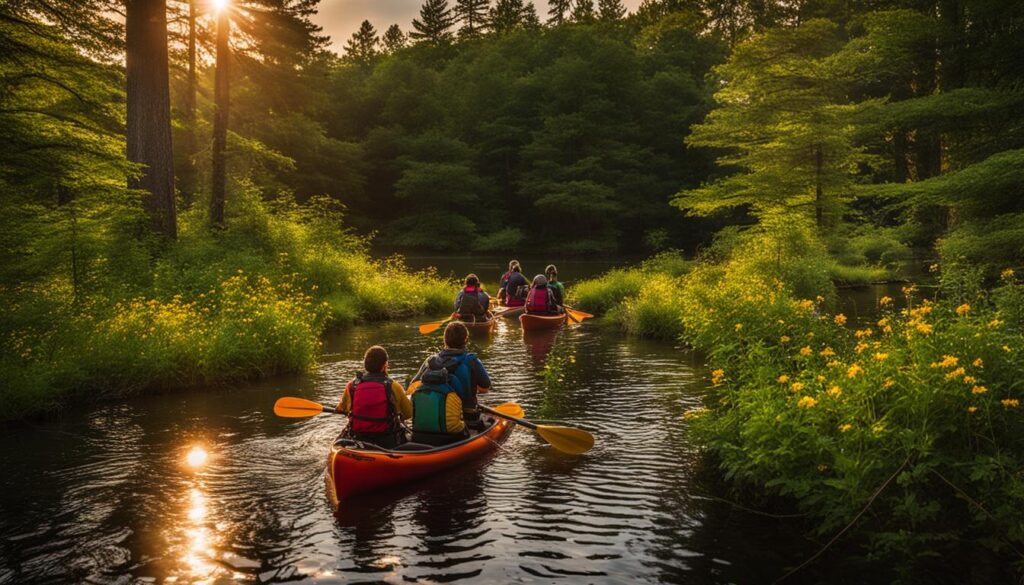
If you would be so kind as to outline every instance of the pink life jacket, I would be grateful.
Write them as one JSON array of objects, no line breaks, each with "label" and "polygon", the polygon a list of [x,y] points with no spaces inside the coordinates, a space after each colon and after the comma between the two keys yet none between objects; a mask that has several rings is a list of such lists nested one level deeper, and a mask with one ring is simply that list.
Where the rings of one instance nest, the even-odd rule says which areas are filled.
[{"label": "pink life jacket", "polygon": [[364,377],[359,373],[351,386],[351,398],[352,404],[349,416],[351,432],[360,433],[384,433],[394,430],[396,426],[395,416],[390,397],[392,383],[390,379],[380,374],[368,374]]},{"label": "pink life jacket", "polygon": [[542,287],[539,286],[531,288],[527,296],[526,303],[526,311],[530,313],[553,313],[555,310],[549,290],[546,286]]}]

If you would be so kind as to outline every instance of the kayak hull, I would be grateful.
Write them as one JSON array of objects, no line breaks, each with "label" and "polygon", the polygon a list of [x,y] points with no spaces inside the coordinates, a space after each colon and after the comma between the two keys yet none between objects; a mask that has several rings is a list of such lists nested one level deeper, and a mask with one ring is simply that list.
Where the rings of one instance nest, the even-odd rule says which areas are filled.
[{"label": "kayak hull", "polygon": [[517,318],[525,313],[525,305],[518,306],[512,307],[508,307],[503,304],[504,310],[495,315],[506,318]]},{"label": "kayak hull", "polygon": [[493,451],[506,440],[513,429],[513,423],[503,419],[494,419],[493,423],[483,432],[453,444],[421,451],[383,451],[358,448],[337,441],[332,447],[328,456],[327,479],[329,495],[333,506],[337,508],[340,502],[355,496],[402,485],[407,485],[411,482],[481,457]]},{"label": "kayak hull", "polygon": [[471,333],[480,334],[490,334],[495,330],[497,323],[496,319],[493,317],[483,321],[471,321],[458,319],[458,314],[453,314],[451,318],[461,321]]},{"label": "kayak hull", "polygon": [[525,313],[519,316],[523,331],[537,331],[555,329],[560,327],[567,322],[567,315],[563,313],[559,315],[547,315],[527,314]]}]

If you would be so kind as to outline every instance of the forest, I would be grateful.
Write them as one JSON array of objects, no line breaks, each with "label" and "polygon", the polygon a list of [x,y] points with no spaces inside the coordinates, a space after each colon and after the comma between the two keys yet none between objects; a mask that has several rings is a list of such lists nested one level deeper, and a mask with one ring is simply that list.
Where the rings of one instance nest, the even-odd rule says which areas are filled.
[{"label": "forest", "polygon": [[[546,15],[525,0],[425,0],[412,24],[363,22],[337,55],[313,19],[320,0],[18,0],[0,5],[0,373],[0,421],[58,412],[83,402],[222,384],[314,368],[325,331],[354,324],[448,311],[457,283],[433,270],[411,270],[399,254],[545,253],[583,257],[650,257],[640,264],[572,285],[569,299],[627,335],[678,340],[707,357],[710,387],[705,408],[688,412],[683,423],[738,495],[766,505],[784,498],[810,519],[812,533],[830,536],[868,513],[862,541],[872,556],[904,559],[899,578],[918,576],[936,557],[967,542],[980,559],[976,582],[1024,560],[1024,426],[1020,414],[1024,336],[1024,3],[1011,0],[646,0],[632,13],[618,0],[553,0]],[[837,286],[906,280],[902,296],[878,299],[878,319],[853,324],[836,308]]]}]

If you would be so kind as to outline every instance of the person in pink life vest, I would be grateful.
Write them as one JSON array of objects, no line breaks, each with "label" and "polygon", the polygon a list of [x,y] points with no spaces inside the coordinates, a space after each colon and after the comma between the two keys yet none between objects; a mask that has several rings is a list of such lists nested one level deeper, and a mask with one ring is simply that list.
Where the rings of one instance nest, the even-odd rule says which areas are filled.
[{"label": "person in pink life vest", "polygon": [[483,291],[478,277],[474,274],[470,274],[466,277],[464,288],[457,294],[454,304],[455,313],[458,319],[467,322],[487,321],[490,317],[489,310],[490,297]]},{"label": "person in pink life vest", "polygon": [[393,449],[407,440],[402,421],[412,418],[412,404],[403,387],[388,376],[389,358],[385,348],[374,345],[364,353],[364,372],[358,373],[354,379],[347,384],[342,398],[336,410],[349,416],[347,433],[351,438],[373,444],[386,449]]},{"label": "person in pink life vest", "polygon": [[534,279],[525,302],[526,310],[527,314],[535,314],[556,315],[561,313],[561,308],[556,302],[555,295],[551,287],[549,287],[547,278],[543,275],[537,275]]}]

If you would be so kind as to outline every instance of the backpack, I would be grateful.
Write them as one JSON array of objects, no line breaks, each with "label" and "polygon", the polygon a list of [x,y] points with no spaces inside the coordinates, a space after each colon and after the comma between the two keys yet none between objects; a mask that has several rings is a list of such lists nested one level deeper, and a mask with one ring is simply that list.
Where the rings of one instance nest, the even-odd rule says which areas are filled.
[{"label": "backpack", "polygon": [[478,317],[485,317],[486,313],[479,295],[481,295],[479,289],[471,289],[467,288],[463,290],[459,306],[456,311],[458,315],[464,315]]},{"label": "backpack", "polygon": [[[413,432],[438,433],[448,433],[447,424],[447,396],[454,392],[464,402],[471,387],[471,374],[469,365],[476,356],[470,352],[447,358],[440,369],[429,369],[421,378],[421,386],[412,394],[413,413],[412,428]],[[458,415],[462,416],[461,407]]]},{"label": "backpack", "polygon": [[387,376],[380,374],[369,374],[364,377],[362,373],[358,373],[351,387],[351,410],[349,415],[351,431],[355,433],[384,433],[394,430],[397,426],[394,406],[391,399],[392,381]]},{"label": "backpack", "polygon": [[531,289],[527,297],[526,304],[526,311],[533,313],[550,313],[554,311],[554,306],[553,295],[549,287],[545,286],[539,286]]}]

